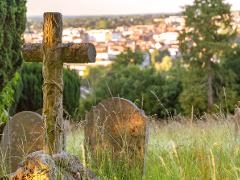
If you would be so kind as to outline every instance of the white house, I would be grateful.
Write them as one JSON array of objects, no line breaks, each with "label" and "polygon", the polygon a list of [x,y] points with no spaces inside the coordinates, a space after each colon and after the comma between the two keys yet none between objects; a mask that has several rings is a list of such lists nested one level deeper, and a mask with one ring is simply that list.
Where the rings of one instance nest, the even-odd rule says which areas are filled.
[{"label": "white house", "polygon": [[99,42],[107,42],[110,38],[110,36],[111,30],[99,29],[101,30],[91,30],[87,31],[89,38],[90,41]]}]

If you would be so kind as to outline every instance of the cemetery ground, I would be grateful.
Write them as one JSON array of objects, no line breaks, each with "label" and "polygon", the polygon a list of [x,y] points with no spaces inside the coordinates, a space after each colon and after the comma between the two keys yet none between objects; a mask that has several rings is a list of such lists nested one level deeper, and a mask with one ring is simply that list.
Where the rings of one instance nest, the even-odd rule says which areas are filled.
[{"label": "cemetery ground", "polygon": [[[239,142],[234,140],[234,124],[232,120],[227,119],[220,114],[210,116],[206,116],[204,121],[201,119],[193,123],[192,123],[185,119],[181,119],[181,122],[170,119],[169,123],[156,123],[156,121],[151,121],[149,125],[149,135],[145,169],[145,175],[144,179],[148,180],[171,179],[240,179],[240,156],[240,149]],[[132,170],[122,168],[124,165],[117,161],[111,162],[108,157],[108,152],[99,167],[89,167],[103,179],[142,179],[139,172],[134,171],[134,167]],[[67,134],[67,151],[78,156],[84,164],[88,166],[87,162],[85,162],[83,142],[84,138],[83,131],[79,123],[77,128]]]}]

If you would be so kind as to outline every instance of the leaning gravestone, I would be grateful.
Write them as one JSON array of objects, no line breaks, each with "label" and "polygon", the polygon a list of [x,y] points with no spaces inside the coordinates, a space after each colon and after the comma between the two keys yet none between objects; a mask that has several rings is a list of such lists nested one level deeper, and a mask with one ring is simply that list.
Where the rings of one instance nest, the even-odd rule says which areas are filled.
[{"label": "leaning gravestone", "polygon": [[44,126],[42,118],[39,114],[29,111],[24,111],[14,115],[9,121],[4,128],[2,140],[0,145],[0,149],[1,155],[0,160],[4,162],[9,172],[7,173],[15,171],[18,165],[29,153],[43,149],[43,144]]},{"label": "leaning gravestone", "polygon": [[84,127],[85,135],[85,148],[86,160],[98,165],[101,163],[102,153],[103,152],[111,155],[112,160],[122,161],[125,164],[129,164],[129,167],[139,168],[139,172],[143,172],[144,164],[144,158],[146,150],[147,134],[146,136],[147,124],[147,118],[142,110],[141,110],[134,104],[128,100],[121,98],[111,98],[101,102],[97,106],[92,108],[90,112],[87,113],[86,118],[86,123]]}]

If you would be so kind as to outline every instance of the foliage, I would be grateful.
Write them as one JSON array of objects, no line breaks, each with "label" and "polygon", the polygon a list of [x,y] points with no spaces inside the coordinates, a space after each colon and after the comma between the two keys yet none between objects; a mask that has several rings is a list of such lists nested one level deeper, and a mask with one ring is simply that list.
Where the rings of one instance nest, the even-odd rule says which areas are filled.
[{"label": "foliage", "polygon": [[[240,166],[239,141],[234,141],[234,123],[228,119],[224,118],[224,114],[216,114],[211,117],[209,116],[201,117],[207,121],[203,123],[199,118],[196,123],[190,124],[188,119],[182,119],[183,123],[181,123],[174,121],[164,124],[152,121],[149,125],[149,136],[147,148],[147,152],[145,157],[146,163],[144,179],[158,180],[163,179],[239,179],[240,175],[238,168]],[[93,170],[99,175],[101,179],[142,179],[138,175],[133,169],[126,172],[118,168],[114,168],[119,162],[118,160],[105,162],[106,158],[104,158],[101,166]],[[83,147],[84,141],[84,135],[82,130],[80,127],[78,130],[70,132],[67,137],[67,151],[77,155],[84,163],[84,148],[78,148]],[[87,165],[87,167],[92,168]]]},{"label": "foliage", "polygon": [[[200,116],[208,111],[208,104],[206,96],[207,92],[207,79],[208,77],[205,70],[198,61],[194,63],[199,65],[192,66],[179,59],[175,61],[171,61],[171,67],[163,68],[159,71],[155,66],[153,67],[141,68],[141,51],[133,53],[130,49],[116,58],[111,68],[95,68],[90,70],[89,75],[86,80],[90,86],[90,95],[81,100],[78,112],[82,118],[86,111],[90,110],[90,108],[98,103],[103,99],[114,96],[121,97],[128,99],[135,103],[138,107],[142,108],[149,115],[156,115],[161,118],[164,118],[176,114],[181,113],[185,115],[195,115]],[[236,67],[236,72],[230,70],[235,65],[229,65],[219,62],[214,67],[215,72],[214,79],[214,95],[216,98],[212,112],[232,113],[233,109],[238,97],[237,91],[239,92],[236,85],[237,75],[238,71]],[[233,56],[230,54],[225,57],[227,62],[234,58],[237,58],[237,55]],[[160,65],[169,64],[163,60]],[[135,56],[137,60],[130,60]]]},{"label": "foliage", "polygon": [[16,105],[19,99],[20,95],[20,93],[22,88],[21,77],[19,73],[20,72],[16,72],[13,78],[5,85],[3,89],[0,93],[0,124],[5,123],[9,120],[9,118],[11,111],[13,112],[15,108],[15,103]]},{"label": "foliage", "polygon": [[226,3],[222,0],[194,0],[193,5],[186,6],[182,15],[186,16],[186,20],[185,24],[186,28],[181,32],[179,37],[180,45],[180,49],[184,62],[191,66],[188,68],[202,68],[203,73],[207,75],[201,77],[198,81],[206,81],[205,91],[207,99],[208,105],[208,110],[211,111],[217,95],[216,91],[215,86],[216,73],[218,73],[219,62],[223,55],[230,49],[231,49],[232,41],[236,34],[232,27],[231,21],[232,21],[231,13],[230,9],[230,5]]},{"label": "foliage", "polygon": [[[42,73],[42,64],[38,63],[24,63],[21,73],[23,84],[23,89],[17,108],[18,111],[26,110],[30,110],[35,111],[41,108],[43,103],[42,96],[42,86],[43,82]],[[64,107],[71,115],[73,115],[75,110],[79,103],[80,93],[80,80],[78,74],[73,71],[65,69],[64,72],[63,78],[64,82],[63,103]]]},{"label": "foliage", "polygon": [[169,71],[172,65],[172,60],[170,56],[165,56],[163,57],[161,62],[156,62],[155,65],[156,70],[161,72],[162,71]]},{"label": "foliage", "polygon": [[228,53],[224,58],[222,64],[222,68],[229,72],[230,74],[232,71],[234,78],[234,82],[236,86],[237,87],[235,87],[237,91],[237,95],[240,96],[240,78],[239,74],[240,64],[240,45],[237,45],[233,50],[233,51]]},{"label": "foliage", "polygon": [[152,53],[151,54],[151,61],[153,65],[154,63],[155,68],[159,71],[166,71],[170,70],[170,69],[172,65],[172,59],[171,59],[169,51],[167,49],[161,50],[154,49]]},{"label": "foliage", "polygon": [[156,48],[154,54],[153,52],[154,56],[153,54],[154,62],[162,62],[163,58],[167,56],[170,56],[170,54],[168,50],[166,49],[159,51],[161,50],[156,50]]},{"label": "foliage", "polygon": [[[177,79],[181,84],[182,89],[179,97],[179,101],[181,106],[181,112],[185,115],[189,115],[193,114],[198,116],[202,115],[208,111],[208,105],[206,97],[207,85],[206,80],[207,76],[202,68],[194,67],[189,68],[189,66],[183,66],[181,60],[177,65],[174,66],[174,70],[171,70],[171,73],[177,77]],[[214,86],[214,91],[216,99],[215,102],[213,109],[212,107],[212,112],[219,112],[226,113],[233,112],[234,106],[237,100],[237,88],[235,80],[236,76],[229,68],[225,68],[222,64],[219,64],[218,69],[216,72],[214,80],[215,81]]]},{"label": "foliage", "polygon": [[129,48],[127,48],[126,51],[117,56],[115,60],[118,63],[116,63],[112,66],[126,66],[130,64],[139,65],[142,63],[143,59],[143,53],[141,51],[137,50],[135,52],[133,51]]},{"label": "foliage", "polygon": [[21,49],[22,43],[22,36],[21,36],[25,29],[26,17],[26,5],[25,7],[26,1],[24,0],[1,0],[0,5],[0,23],[1,21],[0,28],[0,71],[0,91],[2,90],[5,84],[9,81],[10,81],[14,74],[21,65],[22,63]]},{"label": "foliage", "polygon": [[[104,77],[103,75],[98,81],[93,84],[92,90],[92,94],[85,99],[81,99],[81,109],[88,110],[95,104],[106,98],[111,97],[120,97],[128,99],[135,103],[138,107],[143,109],[148,114],[155,114],[159,117],[166,117],[173,114],[179,110],[178,95],[181,89],[179,81],[176,81],[174,77],[170,75],[166,76],[166,74],[157,72],[154,68],[150,67],[146,68],[142,68],[137,64],[131,62],[137,62],[140,60],[134,61],[130,61],[132,53],[133,52],[129,51],[121,55],[117,57],[117,58],[111,69],[107,70]],[[85,113],[81,111],[82,115]]]},{"label": "foliage", "polygon": [[206,91],[206,86],[205,79],[201,78],[206,76],[205,75],[201,69],[197,68],[190,68],[190,69],[182,67],[181,72],[182,91],[179,98],[180,103],[182,108],[185,115],[191,115],[189,114],[193,113],[196,115],[200,115],[207,111],[207,102],[205,97]]},{"label": "foliage", "polygon": [[80,78],[78,74],[75,71],[67,69],[64,69],[63,80],[64,80],[64,84],[63,101],[63,105],[66,110],[72,115],[73,115],[76,109],[79,105],[80,93]]},{"label": "foliage", "polygon": [[23,85],[23,90],[21,95],[20,100],[17,106],[17,111],[21,111],[26,110],[35,111],[42,107],[42,85],[43,81],[42,76],[42,65],[39,63],[24,63],[22,68],[21,70],[21,74]]},{"label": "foliage", "polygon": [[[0,123],[5,122],[9,119],[9,115],[10,111],[14,112],[14,103],[16,103],[18,99],[19,93],[16,89],[21,89],[20,79],[19,74],[15,72],[18,70],[22,63],[21,49],[22,43],[22,36],[21,36],[25,29],[26,17],[25,12],[26,14],[26,5],[25,7],[26,1],[24,0],[1,0],[0,3],[0,63],[0,97],[1,95],[0,102]],[[16,87],[19,85],[19,88]]]},{"label": "foliage", "polygon": [[[86,27],[90,29],[102,29],[100,28],[109,29],[115,29],[116,27],[123,26],[142,25],[153,24],[157,24],[158,26],[158,22],[153,21],[154,18],[159,19],[160,17],[163,21],[165,17],[169,16],[169,14],[145,14],[143,15],[120,15],[114,16],[116,15],[100,16],[88,16],[72,17],[68,17],[64,18],[64,22],[63,23],[64,27]],[[32,19],[35,20],[30,23],[34,25],[35,26],[39,25],[38,29],[41,29],[40,25],[39,27],[40,22],[36,23],[37,21],[41,21],[38,19]],[[173,15],[175,14],[170,14]]]},{"label": "foliage", "polygon": [[[238,93],[239,89],[238,88],[238,84],[236,83],[238,75],[239,74],[235,74],[231,68],[225,68],[221,63],[219,68],[218,73],[216,73],[215,83],[214,92],[217,94],[214,96],[218,97],[216,100],[215,112],[223,112],[228,114],[229,112],[232,113],[234,112],[235,105],[239,98],[240,97]],[[230,61],[230,60],[231,59],[227,60]]]}]

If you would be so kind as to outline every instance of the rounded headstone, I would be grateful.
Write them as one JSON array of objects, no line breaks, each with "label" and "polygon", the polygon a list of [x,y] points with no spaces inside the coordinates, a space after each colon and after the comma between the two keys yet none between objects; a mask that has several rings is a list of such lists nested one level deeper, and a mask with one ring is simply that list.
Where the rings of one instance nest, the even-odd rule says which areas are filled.
[{"label": "rounded headstone", "polygon": [[41,116],[34,112],[28,111],[24,111],[16,114],[9,120],[4,129],[2,139],[0,146],[1,158],[5,163],[9,172],[15,171],[18,165],[29,153],[43,149],[44,135],[44,124]]},{"label": "rounded headstone", "polygon": [[[86,118],[86,123],[84,127],[85,133],[85,151],[90,153],[91,158],[97,160],[100,151],[111,152],[114,158],[120,158],[120,156],[124,156],[125,158],[130,160],[133,166],[134,162],[142,168],[144,167],[144,162],[145,150],[147,138],[146,131],[147,127],[147,118],[142,110],[130,101],[122,98],[112,98],[101,101],[97,106],[92,108],[90,112],[87,113]],[[89,154],[85,156],[89,158]]]}]

